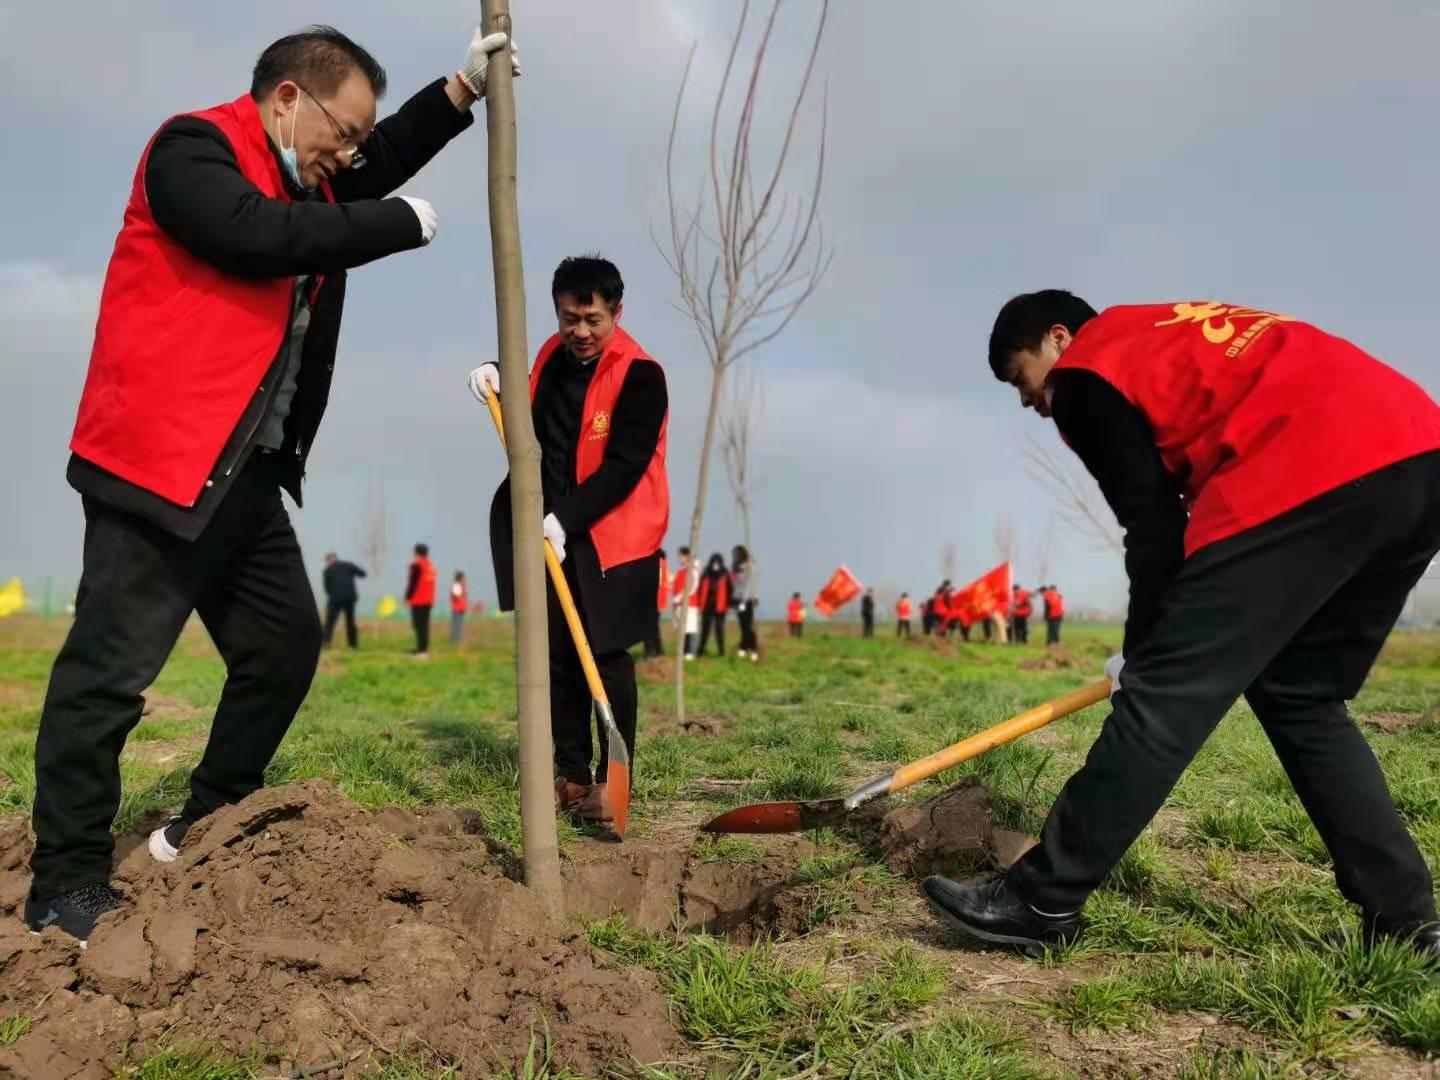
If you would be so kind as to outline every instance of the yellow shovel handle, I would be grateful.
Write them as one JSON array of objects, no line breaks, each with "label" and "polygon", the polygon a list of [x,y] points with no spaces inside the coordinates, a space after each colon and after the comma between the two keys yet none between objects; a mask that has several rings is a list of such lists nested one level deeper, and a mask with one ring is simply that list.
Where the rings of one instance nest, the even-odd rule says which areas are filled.
[{"label": "yellow shovel handle", "polygon": [[[581,662],[592,698],[608,711],[609,703],[582,624],[560,562],[547,538],[544,544],[545,557],[550,576]],[[503,447],[505,444],[505,434],[498,393],[492,390],[485,399]]]}]

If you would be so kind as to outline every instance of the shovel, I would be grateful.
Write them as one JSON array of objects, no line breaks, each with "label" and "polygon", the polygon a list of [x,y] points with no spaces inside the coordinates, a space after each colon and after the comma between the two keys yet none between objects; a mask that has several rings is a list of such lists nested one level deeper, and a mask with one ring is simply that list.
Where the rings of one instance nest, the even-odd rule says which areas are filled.
[{"label": "shovel", "polygon": [[[550,542],[545,540],[545,557],[551,581],[564,614],[592,696],[606,734],[608,760],[605,799],[616,835],[623,839],[628,816],[631,766],[629,752],[619,731],[582,624],[560,562]],[[493,392],[487,396],[488,407],[503,447],[505,439],[504,427],[497,393]]]},{"label": "shovel", "polygon": [[1113,683],[1108,676],[1027,711],[859,787],[844,798],[803,802],[780,802],[746,805],[719,815],[701,827],[709,833],[791,833],[840,824],[850,812],[878,798],[899,791],[1109,697]]}]

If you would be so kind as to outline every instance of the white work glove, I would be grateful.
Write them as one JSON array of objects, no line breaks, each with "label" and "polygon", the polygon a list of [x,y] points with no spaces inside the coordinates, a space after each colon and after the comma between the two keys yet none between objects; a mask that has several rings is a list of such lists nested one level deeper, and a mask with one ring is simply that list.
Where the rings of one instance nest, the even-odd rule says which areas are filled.
[{"label": "white work glove", "polygon": [[1104,672],[1111,680],[1111,689],[1110,696],[1112,700],[1115,693],[1121,689],[1120,675],[1124,665],[1124,655],[1117,653],[1107,660],[1104,666]]},{"label": "white work glove", "polygon": [[506,34],[502,32],[486,35],[477,27],[464,61],[456,75],[476,97],[483,97],[485,93],[486,75],[492,55],[509,45],[509,53],[514,77],[519,77],[521,73],[517,51]]},{"label": "white work glove", "polygon": [[406,196],[398,196],[408,204],[417,217],[421,229],[422,245],[430,243],[436,234],[438,225],[438,216],[432,204],[424,199]]},{"label": "white work glove", "polygon": [[498,366],[493,363],[486,363],[472,370],[467,377],[467,384],[472,393],[482,404],[488,402],[490,394],[499,392],[500,386],[500,379]]},{"label": "white work glove", "polygon": [[566,534],[563,527],[552,512],[545,517],[542,525],[544,538],[548,540],[555,553],[558,562],[564,563],[565,555]]}]

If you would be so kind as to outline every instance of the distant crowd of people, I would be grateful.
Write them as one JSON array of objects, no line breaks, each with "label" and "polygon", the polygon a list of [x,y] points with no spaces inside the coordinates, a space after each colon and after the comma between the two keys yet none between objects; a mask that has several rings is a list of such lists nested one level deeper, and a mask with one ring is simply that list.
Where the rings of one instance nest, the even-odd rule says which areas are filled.
[{"label": "distant crowd of people", "polygon": [[[323,645],[332,645],[335,628],[343,615],[348,647],[358,649],[358,629],[355,614],[358,597],[357,580],[369,576],[363,568],[330,552],[325,556],[322,583],[326,598],[326,613],[323,628]],[[428,658],[432,617],[437,594],[438,574],[430,558],[428,545],[420,542],[414,546],[412,559],[409,565],[404,599],[410,610],[416,645],[411,654],[418,659]],[[463,641],[465,620],[471,608],[465,571],[455,570],[449,592],[450,618],[449,641],[457,645]],[[476,603],[476,610],[483,610],[483,605]]]}]

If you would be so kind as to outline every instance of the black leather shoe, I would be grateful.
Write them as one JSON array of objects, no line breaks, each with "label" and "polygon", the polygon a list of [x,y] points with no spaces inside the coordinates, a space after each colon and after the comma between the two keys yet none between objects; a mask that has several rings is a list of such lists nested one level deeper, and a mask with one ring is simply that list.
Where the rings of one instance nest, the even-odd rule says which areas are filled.
[{"label": "black leather shoe", "polygon": [[1046,949],[1067,945],[1077,937],[1083,927],[1079,913],[1058,917],[1039,914],[1007,887],[1004,876],[985,882],[956,882],[940,876],[929,876],[922,882],[922,890],[931,908],[943,919],[966,935],[983,943],[1014,947],[1033,957],[1041,957]]}]

